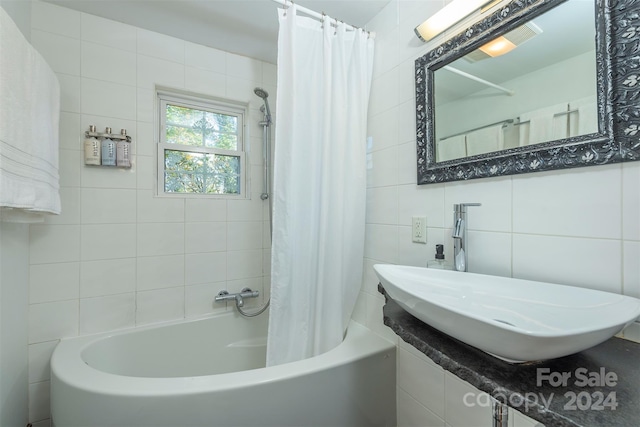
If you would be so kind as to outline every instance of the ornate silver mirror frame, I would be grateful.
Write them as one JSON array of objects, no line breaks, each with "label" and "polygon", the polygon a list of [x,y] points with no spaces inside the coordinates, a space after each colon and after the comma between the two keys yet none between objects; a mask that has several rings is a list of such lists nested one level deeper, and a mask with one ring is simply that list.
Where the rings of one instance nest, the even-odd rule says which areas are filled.
[{"label": "ornate silver mirror frame", "polygon": [[417,184],[426,184],[533,172],[640,160],[640,0],[595,0],[596,16],[597,97],[598,102],[599,132],[525,147],[521,147],[454,160],[436,163],[435,150],[434,71],[478,48],[490,40],[511,30],[562,3],[567,0],[513,0],[491,15],[483,19],[415,61],[417,146]]}]

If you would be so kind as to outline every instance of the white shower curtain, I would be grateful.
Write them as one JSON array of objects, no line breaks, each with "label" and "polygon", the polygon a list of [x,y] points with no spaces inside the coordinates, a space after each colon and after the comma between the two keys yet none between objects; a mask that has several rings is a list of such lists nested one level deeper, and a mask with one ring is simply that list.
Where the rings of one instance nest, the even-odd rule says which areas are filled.
[{"label": "white shower curtain", "polygon": [[277,115],[275,137],[272,264],[270,318],[267,351],[267,365],[271,366],[307,358],[329,350],[341,342],[353,310],[361,284],[364,243],[366,190],[366,123],[373,62],[373,41],[362,30],[348,31],[341,22],[336,29],[326,16],[325,24],[310,18],[298,16],[293,5],[285,11],[279,9],[280,19],[278,62]]}]

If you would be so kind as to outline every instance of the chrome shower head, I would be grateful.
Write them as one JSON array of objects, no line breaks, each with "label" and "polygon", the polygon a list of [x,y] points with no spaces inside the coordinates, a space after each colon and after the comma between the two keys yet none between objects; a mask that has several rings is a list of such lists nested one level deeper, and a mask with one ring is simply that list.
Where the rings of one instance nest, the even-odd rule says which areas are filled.
[{"label": "chrome shower head", "polygon": [[254,93],[259,97],[266,100],[266,99],[268,96],[268,92],[261,88],[257,87],[254,89]]},{"label": "chrome shower head", "polygon": [[271,122],[271,114],[268,101],[268,92],[261,88],[257,87],[254,89],[254,93],[259,97],[263,99],[264,105],[265,111],[266,109],[265,116],[265,121],[268,124],[272,123]]}]

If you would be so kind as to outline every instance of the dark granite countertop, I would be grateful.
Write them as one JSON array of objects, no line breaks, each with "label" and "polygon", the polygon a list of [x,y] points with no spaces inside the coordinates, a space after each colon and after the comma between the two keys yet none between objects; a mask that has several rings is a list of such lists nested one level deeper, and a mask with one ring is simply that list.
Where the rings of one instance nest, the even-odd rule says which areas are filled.
[{"label": "dark granite countertop", "polygon": [[[535,363],[515,365],[505,362],[450,337],[412,316],[386,295],[383,287],[379,284],[379,291],[385,295],[386,303],[383,309],[384,323],[405,341],[426,355],[443,368],[529,417],[542,423],[547,427],[640,427],[640,344],[617,338],[613,338],[595,347],[570,356]],[[554,387],[549,380],[542,380],[540,386],[537,378],[548,374],[553,381],[564,373],[570,373],[565,386],[561,384]],[[587,385],[579,386],[586,377]]]}]

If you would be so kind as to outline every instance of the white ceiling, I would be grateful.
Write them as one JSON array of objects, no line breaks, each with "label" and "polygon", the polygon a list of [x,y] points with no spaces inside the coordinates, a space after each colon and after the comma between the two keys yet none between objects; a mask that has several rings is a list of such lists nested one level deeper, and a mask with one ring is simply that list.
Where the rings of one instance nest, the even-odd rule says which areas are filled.
[{"label": "white ceiling", "polygon": [[[181,39],[273,63],[277,61],[277,35],[278,29],[277,8],[281,6],[270,0],[44,0],[66,7],[149,30],[173,36]],[[391,0],[296,0],[296,4],[317,11],[356,26],[363,27]]]}]

